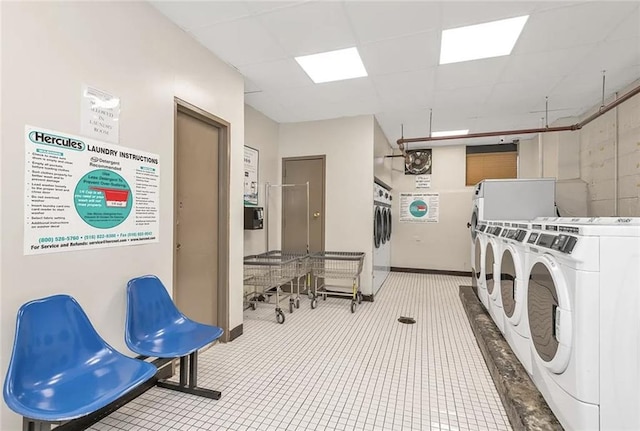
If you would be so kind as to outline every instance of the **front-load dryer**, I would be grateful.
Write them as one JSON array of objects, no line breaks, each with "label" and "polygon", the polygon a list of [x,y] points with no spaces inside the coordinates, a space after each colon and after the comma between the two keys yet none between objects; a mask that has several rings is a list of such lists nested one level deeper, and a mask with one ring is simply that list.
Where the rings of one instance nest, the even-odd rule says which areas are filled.
[{"label": "front-load dryer", "polygon": [[485,230],[487,227],[483,222],[477,226],[477,232],[471,248],[472,252],[471,260],[472,280],[472,287],[481,302],[487,311],[489,306],[484,267],[486,245],[487,243],[487,238]]},{"label": "front-load dryer", "polygon": [[569,430],[640,430],[640,338],[637,331],[640,326],[640,230],[640,218],[598,218],[573,220],[564,218],[553,221],[534,220],[531,226],[541,229],[539,237],[534,240],[538,250],[531,266],[531,279],[529,283],[528,307],[534,358],[533,367],[533,380],[564,427]]},{"label": "front-load dryer", "polygon": [[501,238],[503,242],[501,254],[497,262],[496,274],[499,274],[500,291],[504,323],[504,337],[514,353],[529,375],[532,373],[532,360],[526,299],[527,298],[525,276],[527,272],[528,258],[529,254],[525,242],[530,230],[530,224],[519,222],[505,222],[504,234]]},{"label": "front-load dryer", "polygon": [[504,322],[500,292],[499,273],[496,273],[496,259],[500,257],[502,248],[502,243],[500,239],[503,229],[501,222],[489,222],[487,230],[487,240],[484,254],[485,258],[484,263],[485,279],[488,298],[488,308],[489,314],[501,333],[504,333]]},{"label": "front-load dryer", "polygon": [[527,241],[530,246],[530,260],[527,279],[527,315],[529,322],[530,340],[532,356],[532,379],[564,428],[568,430],[599,430],[599,329],[600,323],[598,315],[599,284],[598,239],[580,236],[573,232],[569,234],[559,233],[559,226],[548,224],[539,227],[534,223],[531,228],[541,227],[540,231],[531,233]]}]

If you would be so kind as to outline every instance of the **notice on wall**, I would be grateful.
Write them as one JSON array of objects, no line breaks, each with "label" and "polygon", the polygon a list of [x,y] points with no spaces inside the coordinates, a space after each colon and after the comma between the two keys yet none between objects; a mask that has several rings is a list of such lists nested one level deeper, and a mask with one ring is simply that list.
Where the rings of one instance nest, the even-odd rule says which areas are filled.
[{"label": "notice on wall", "polygon": [[117,144],[119,140],[120,99],[104,91],[84,85],[83,85],[81,108],[81,133],[86,136],[100,140]]},{"label": "notice on wall", "polygon": [[258,150],[245,145],[244,150],[244,206],[258,206],[258,168],[259,154]]},{"label": "notice on wall", "polygon": [[159,241],[159,199],[160,163],[158,155],[78,136],[31,126],[25,126],[25,200],[24,255],[142,244]]},{"label": "notice on wall", "polygon": [[439,223],[439,193],[400,193],[400,222],[409,223]]},{"label": "notice on wall", "polygon": [[415,177],[415,187],[418,188],[430,188],[431,186],[431,175],[418,175],[416,176]]}]

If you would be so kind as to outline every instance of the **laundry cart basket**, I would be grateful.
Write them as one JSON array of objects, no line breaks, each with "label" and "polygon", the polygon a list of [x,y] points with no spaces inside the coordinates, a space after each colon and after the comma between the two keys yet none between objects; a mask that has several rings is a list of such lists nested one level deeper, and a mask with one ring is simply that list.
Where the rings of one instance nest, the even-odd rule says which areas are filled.
[{"label": "laundry cart basket", "polygon": [[296,284],[296,294],[294,299],[293,294],[293,290],[289,302],[290,311],[292,311],[293,307],[298,308],[300,307],[300,286],[302,281],[305,291],[309,287],[307,281],[309,280],[311,271],[311,265],[308,253],[284,251],[280,250],[272,250],[260,255],[260,256],[286,258],[295,258],[297,261],[294,277]]},{"label": "laundry cart basket", "polygon": [[[310,259],[314,278],[314,288],[309,293],[312,309],[316,308],[318,295],[326,300],[327,295],[350,297],[351,301],[350,309],[354,314],[357,304],[362,303],[362,294],[360,288],[360,275],[362,270],[365,253],[359,252],[343,252],[326,251],[314,253],[310,255]],[[340,290],[340,286],[328,285],[331,281],[340,279],[350,280],[352,284],[351,292]],[[327,290],[329,286],[332,290]]]},{"label": "laundry cart basket", "polygon": [[[290,307],[289,311],[293,313],[293,304],[291,296],[293,295],[293,280],[295,279],[298,262],[297,258],[284,255],[270,255],[266,254],[245,256],[243,264],[244,270],[244,285],[253,287],[252,291],[244,292],[245,302],[249,303],[250,307],[255,310],[257,306],[260,296],[269,298],[274,295],[276,299],[276,321],[281,324],[285,322],[285,317],[280,305],[281,296],[290,297]],[[286,284],[290,284],[292,293],[283,295],[280,287]]]}]

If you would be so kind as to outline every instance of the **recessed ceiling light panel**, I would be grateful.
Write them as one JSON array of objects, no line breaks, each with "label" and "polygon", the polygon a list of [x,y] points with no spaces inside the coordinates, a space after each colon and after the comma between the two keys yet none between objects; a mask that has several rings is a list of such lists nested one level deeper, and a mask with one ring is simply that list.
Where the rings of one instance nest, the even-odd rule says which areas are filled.
[{"label": "recessed ceiling light panel", "polygon": [[450,136],[467,135],[469,131],[468,129],[466,130],[458,130],[444,131],[432,132],[431,137],[445,137]]},{"label": "recessed ceiling light panel", "polygon": [[490,22],[476,25],[444,30],[442,34],[440,58],[440,64],[445,64],[508,55],[510,54],[528,19],[528,15],[519,17]]},{"label": "recessed ceiling light panel", "polygon": [[368,76],[356,47],[353,48],[344,49],[304,56],[294,58],[311,79],[316,83],[322,83]]}]

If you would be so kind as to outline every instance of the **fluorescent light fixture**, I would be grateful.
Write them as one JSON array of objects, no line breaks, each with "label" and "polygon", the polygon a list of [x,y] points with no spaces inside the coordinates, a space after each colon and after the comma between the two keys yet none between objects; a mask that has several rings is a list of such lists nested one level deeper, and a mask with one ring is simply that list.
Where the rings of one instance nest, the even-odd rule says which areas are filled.
[{"label": "fluorescent light fixture", "polygon": [[466,130],[458,130],[444,131],[432,132],[431,137],[444,137],[462,135],[467,135],[469,131],[468,129]]},{"label": "fluorescent light fixture", "polygon": [[355,78],[368,76],[356,47],[344,49],[305,56],[295,57],[295,59],[311,79],[316,83],[321,83]]},{"label": "fluorescent light fixture", "polygon": [[528,15],[519,17],[490,22],[476,25],[444,30],[442,34],[440,58],[440,64],[445,64],[508,55],[510,54],[528,19]]}]

